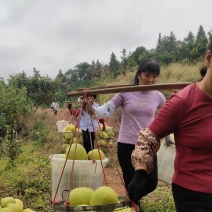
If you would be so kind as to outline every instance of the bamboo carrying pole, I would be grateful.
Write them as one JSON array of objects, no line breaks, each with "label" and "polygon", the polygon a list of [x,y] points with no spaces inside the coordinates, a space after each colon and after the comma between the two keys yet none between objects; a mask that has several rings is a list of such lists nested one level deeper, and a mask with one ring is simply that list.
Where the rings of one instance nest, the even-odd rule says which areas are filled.
[{"label": "bamboo carrying pole", "polygon": [[193,82],[181,82],[179,83],[171,83],[163,84],[145,85],[135,85],[137,86],[129,85],[125,85],[117,87],[115,86],[108,86],[96,88],[81,90],[76,91],[72,92],[68,92],[68,96],[70,97],[75,96],[79,96],[84,94],[85,92],[89,94],[106,94],[113,93],[130,92],[139,91],[158,90],[168,90],[177,89],[181,89],[192,83]]},{"label": "bamboo carrying pole", "polygon": [[126,84],[124,85],[118,85],[104,86],[95,87],[85,88],[80,88],[75,91],[91,90],[94,90],[106,88],[111,88],[122,87],[127,86],[125,87],[129,86],[133,86],[131,85]]}]

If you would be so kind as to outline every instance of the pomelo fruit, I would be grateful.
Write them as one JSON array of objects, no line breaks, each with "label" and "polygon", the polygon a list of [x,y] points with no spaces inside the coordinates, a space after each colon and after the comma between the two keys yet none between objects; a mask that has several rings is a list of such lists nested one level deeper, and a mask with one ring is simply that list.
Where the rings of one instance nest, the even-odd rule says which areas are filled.
[{"label": "pomelo fruit", "polygon": [[106,141],[102,139],[100,139],[99,141],[98,139],[98,144],[101,146],[105,147],[106,145]]},{"label": "pomelo fruit", "polygon": [[8,203],[6,207],[7,208],[11,209],[13,212],[22,212],[23,211],[22,206],[18,203]]},{"label": "pomelo fruit", "polygon": [[110,138],[110,139],[114,137],[114,132],[112,131],[108,131],[107,134],[108,134],[108,138]]},{"label": "pomelo fruit", "polygon": [[72,132],[68,132],[68,131],[64,133],[64,137],[65,139],[70,141],[71,137],[72,139],[73,133]]},{"label": "pomelo fruit", "polygon": [[[69,146],[66,150],[65,154],[68,159],[75,160],[87,160],[87,153],[85,149],[81,144],[77,143],[73,143],[71,146],[71,148]],[[69,149],[69,147],[70,148],[70,152]],[[76,154],[75,152],[76,150]],[[69,155],[68,153],[69,151]],[[68,158],[67,156],[68,154]]]},{"label": "pomelo fruit", "polygon": [[63,152],[65,153],[66,149],[71,145],[69,144],[62,144],[62,146],[61,147]]},{"label": "pomelo fruit", "polygon": [[14,212],[9,208],[0,208],[0,212]]},{"label": "pomelo fruit", "polygon": [[100,149],[94,149],[88,152],[88,160],[94,160],[92,159],[98,160],[102,160],[106,157],[105,156],[104,152]]},{"label": "pomelo fruit", "polygon": [[3,208],[7,206],[7,204],[12,203],[16,203],[15,199],[12,197],[5,197],[1,199],[1,205]]},{"label": "pomelo fruit", "polygon": [[94,192],[95,191],[90,188],[86,187],[80,187],[76,188],[70,191],[69,197],[70,205],[71,206],[88,205],[90,204],[90,200]]},{"label": "pomelo fruit", "polygon": [[67,130],[67,132],[73,132],[75,130],[75,126],[72,124],[70,124],[66,126]]},{"label": "pomelo fruit", "polygon": [[106,132],[103,132],[98,136],[103,139],[108,139],[108,134]]},{"label": "pomelo fruit", "polygon": [[24,212],[37,212],[35,211],[30,208],[27,208],[22,211]]},{"label": "pomelo fruit", "polygon": [[102,186],[98,188],[94,191],[94,192],[91,198],[90,202],[90,206],[100,205],[113,204],[118,203],[118,197],[116,193],[111,187],[106,186]]},{"label": "pomelo fruit", "polygon": [[16,203],[19,205],[22,210],[23,210],[24,206],[23,201],[17,198],[15,198]]},{"label": "pomelo fruit", "polygon": [[82,130],[80,128],[76,128],[76,133],[82,134]]},{"label": "pomelo fruit", "polygon": [[112,131],[112,127],[110,126],[106,126],[105,131]]}]

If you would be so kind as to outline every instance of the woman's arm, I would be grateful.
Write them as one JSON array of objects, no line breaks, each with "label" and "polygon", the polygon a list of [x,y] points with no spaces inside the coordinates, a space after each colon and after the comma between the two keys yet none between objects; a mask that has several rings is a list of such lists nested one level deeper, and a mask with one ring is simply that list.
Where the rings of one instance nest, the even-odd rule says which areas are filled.
[{"label": "woman's arm", "polygon": [[155,136],[151,131],[150,129],[146,128],[139,132],[139,137],[131,156],[132,163],[136,171],[137,170],[145,170],[145,171],[147,174],[151,172],[153,168],[153,157],[159,149],[160,147],[160,139]]},{"label": "woman's arm", "polygon": [[105,117],[111,116],[116,108],[115,107],[115,106],[112,101],[108,101],[108,102],[94,109],[93,109],[96,115],[97,119],[101,119]]}]

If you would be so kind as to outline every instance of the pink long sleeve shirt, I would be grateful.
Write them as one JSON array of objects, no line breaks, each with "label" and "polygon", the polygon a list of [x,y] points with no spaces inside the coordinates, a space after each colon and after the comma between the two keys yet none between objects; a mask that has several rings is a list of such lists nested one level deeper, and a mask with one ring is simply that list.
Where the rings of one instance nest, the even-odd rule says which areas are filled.
[{"label": "pink long sleeve shirt", "polygon": [[153,121],[156,111],[162,107],[165,104],[166,100],[162,93],[158,91],[140,91],[136,92],[131,92],[119,93],[114,96],[111,100],[115,106],[116,108],[121,107],[122,107],[122,113],[120,130],[118,140],[118,142],[135,145],[137,141],[138,137],[138,133],[141,129],[145,128]]}]

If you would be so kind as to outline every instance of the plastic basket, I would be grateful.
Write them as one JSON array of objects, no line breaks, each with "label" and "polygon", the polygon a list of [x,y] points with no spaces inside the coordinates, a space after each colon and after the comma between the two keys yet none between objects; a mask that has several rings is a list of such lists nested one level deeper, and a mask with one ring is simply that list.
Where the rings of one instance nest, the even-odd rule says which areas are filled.
[{"label": "plastic basket", "polygon": [[176,151],[175,149],[175,145],[166,146],[165,142],[163,142],[162,141],[161,146],[157,154],[158,158],[158,175],[159,179],[167,183],[171,184],[172,179],[174,172],[174,160]]},{"label": "plastic basket", "polygon": [[57,122],[56,125],[59,133],[63,131],[61,130],[66,127],[66,126],[70,124],[69,121],[59,121],[61,122]]},{"label": "plastic basket", "polygon": [[[52,201],[55,197],[55,193],[56,195],[56,199],[59,200],[63,200],[67,198],[65,197],[64,196],[64,191],[68,191],[70,184],[70,179],[71,181],[71,189],[73,189],[79,187],[88,187],[94,190],[99,187],[103,185],[103,173],[102,166],[103,165],[104,168],[105,166],[109,160],[110,159],[106,158],[102,160],[102,165],[100,160],[96,160],[94,164],[92,160],[75,160],[73,164],[73,160],[67,160],[64,170],[63,175],[62,176],[62,171],[65,163],[65,154],[56,154],[52,156],[50,156],[52,171]],[[74,168],[72,173],[72,167],[74,163]],[[58,186],[58,191],[57,192],[57,188]],[[61,177],[61,181],[60,180]]]}]

